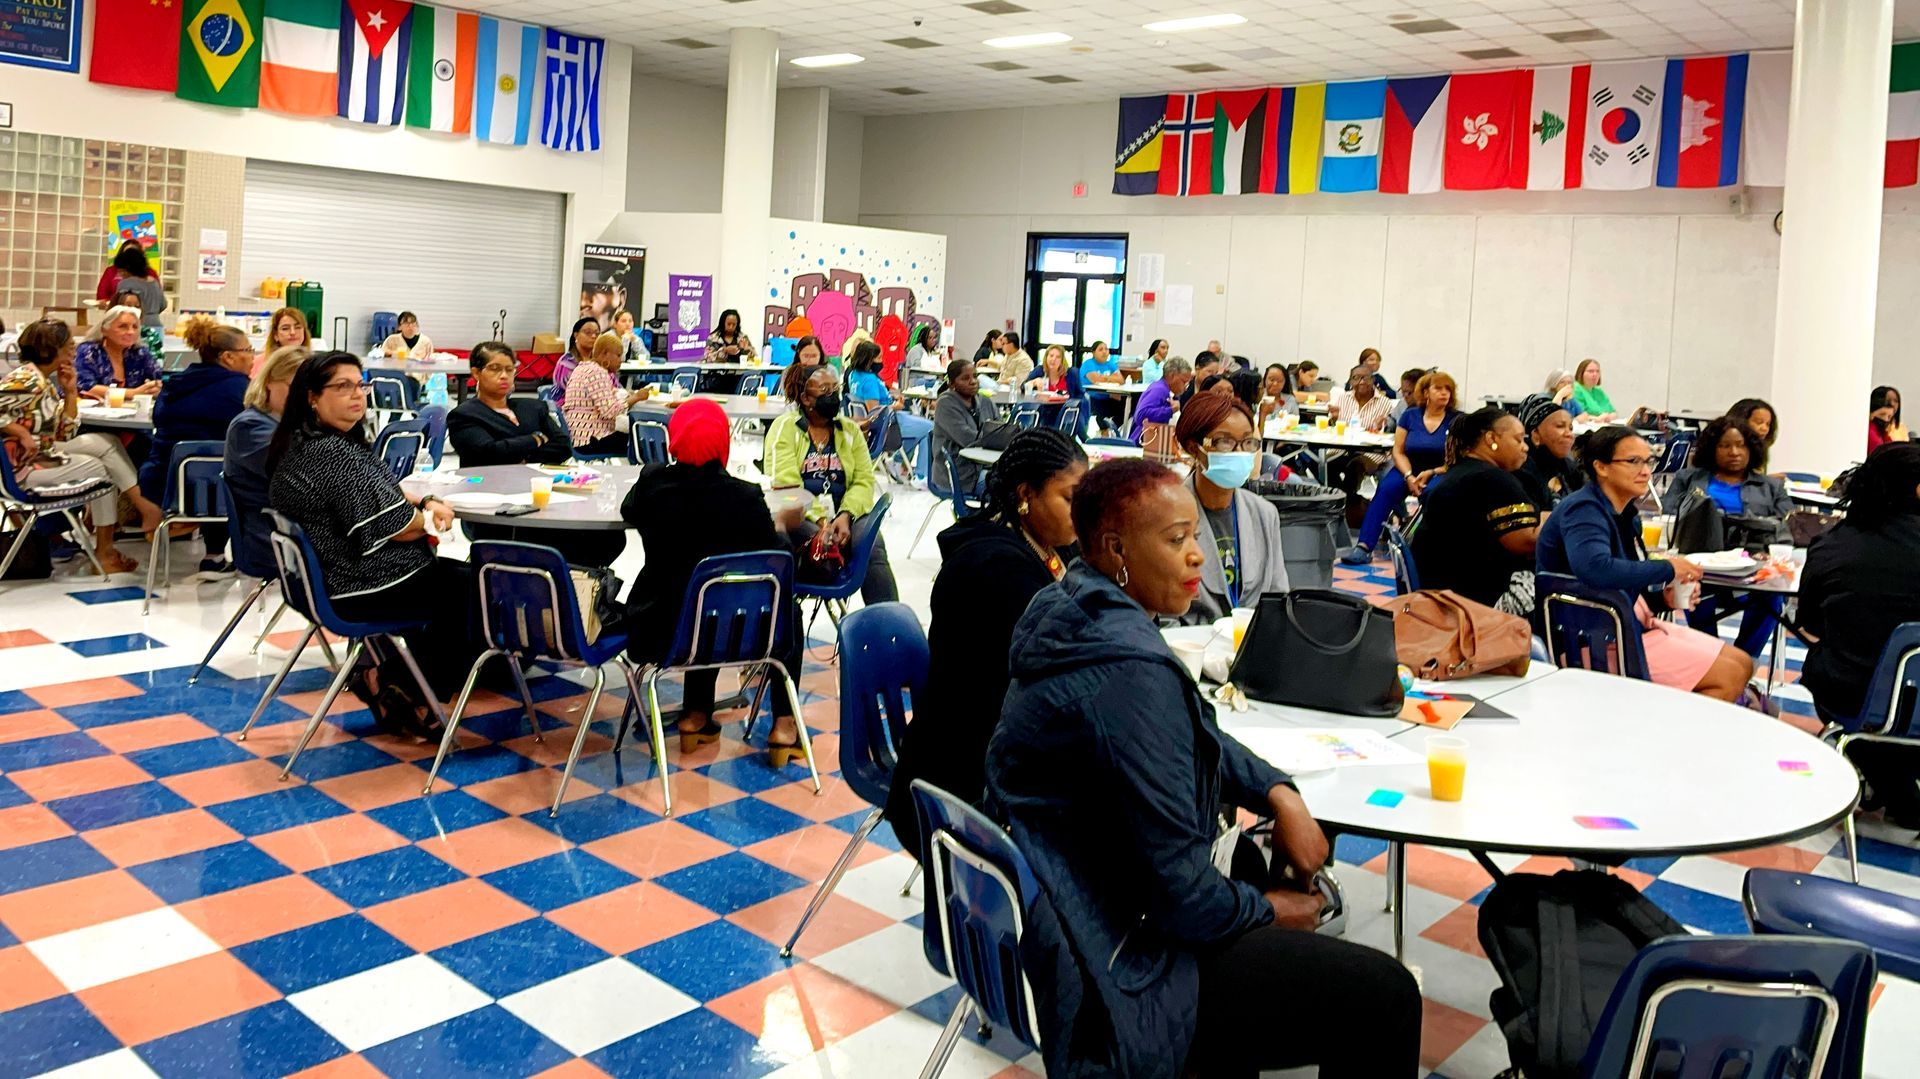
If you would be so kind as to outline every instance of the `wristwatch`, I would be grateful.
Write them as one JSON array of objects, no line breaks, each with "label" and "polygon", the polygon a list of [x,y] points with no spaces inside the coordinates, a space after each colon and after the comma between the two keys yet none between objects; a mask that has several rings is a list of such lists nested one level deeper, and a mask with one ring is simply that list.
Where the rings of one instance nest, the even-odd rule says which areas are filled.
[{"label": "wristwatch", "polygon": [[443,505],[449,505],[439,495],[428,494],[422,497],[417,504],[417,509],[424,513],[430,503],[438,502]]}]

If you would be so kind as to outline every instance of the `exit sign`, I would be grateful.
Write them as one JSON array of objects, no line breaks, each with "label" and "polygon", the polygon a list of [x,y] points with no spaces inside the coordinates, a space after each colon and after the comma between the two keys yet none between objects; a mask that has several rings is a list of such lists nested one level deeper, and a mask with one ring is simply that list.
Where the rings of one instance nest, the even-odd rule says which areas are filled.
[{"label": "exit sign", "polygon": [[1072,197],[1077,198],[1086,198],[1088,190],[1086,182],[1075,182],[1072,188]]}]

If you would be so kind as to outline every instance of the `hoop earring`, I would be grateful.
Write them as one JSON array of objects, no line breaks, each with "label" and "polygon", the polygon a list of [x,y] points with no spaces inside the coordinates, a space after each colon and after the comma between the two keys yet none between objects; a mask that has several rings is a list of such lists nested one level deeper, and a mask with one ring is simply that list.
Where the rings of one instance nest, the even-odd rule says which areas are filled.
[{"label": "hoop earring", "polygon": [[1019,515],[1024,516],[1029,515],[1029,503],[1024,500],[1019,505],[1017,511]]},{"label": "hoop earring", "polygon": [[1124,563],[1120,566],[1120,572],[1116,582],[1118,586],[1124,589],[1128,584],[1130,579],[1128,570]]}]

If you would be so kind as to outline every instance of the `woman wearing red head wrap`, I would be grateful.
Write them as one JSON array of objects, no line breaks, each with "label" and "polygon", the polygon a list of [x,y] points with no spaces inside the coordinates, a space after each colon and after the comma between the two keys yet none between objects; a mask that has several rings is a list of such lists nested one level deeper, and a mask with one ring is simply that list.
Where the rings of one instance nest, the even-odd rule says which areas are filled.
[{"label": "woman wearing red head wrap", "polygon": [[[645,468],[623,501],[622,516],[639,533],[646,560],[630,592],[620,630],[630,635],[630,657],[640,663],[658,662],[666,655],[679,622],[689,580],[698,561],[713,555],[788,548],[776,531],[761,488],[726,473],[731,426],[718,404],[696,398],[677,407],[668,424],[669,450],[675,462]],[[679,730],[683,754],[719,738],[720,726],[712,721],[716,672],[698,671],[686,674]],[[792,703],[777,682],[772,694],[775,719],[768,741],[770,757],[777,768],[800,758]],[[797,635],[780,645],[777,656],[797,678],[801,662]]]}]

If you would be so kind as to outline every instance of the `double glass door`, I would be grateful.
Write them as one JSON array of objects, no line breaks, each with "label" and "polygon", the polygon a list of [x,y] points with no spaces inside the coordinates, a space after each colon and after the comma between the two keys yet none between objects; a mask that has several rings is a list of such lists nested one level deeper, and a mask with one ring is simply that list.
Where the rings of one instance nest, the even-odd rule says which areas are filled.
[{"label": "double glass door", "polygon": [[1125,291],[1126,236],[1105,235],[1030,235],[1022,338],[1036,363],[1047,345],[1061,345],[1075,366],[1088,356],[1094,343],[1103,341],[1120,353],[1121,323]]}]

